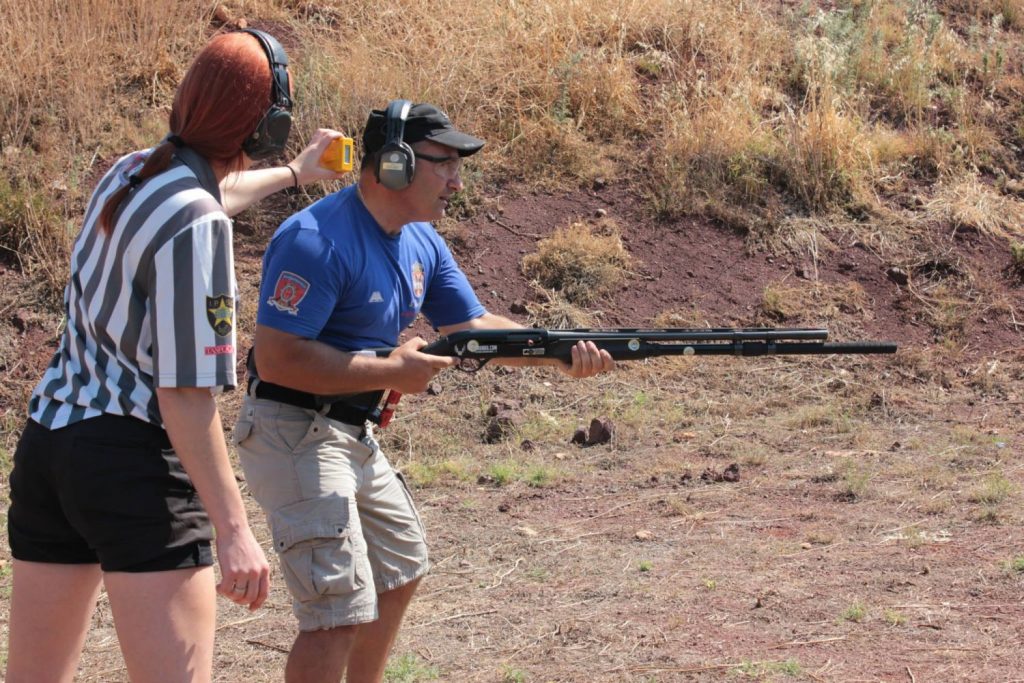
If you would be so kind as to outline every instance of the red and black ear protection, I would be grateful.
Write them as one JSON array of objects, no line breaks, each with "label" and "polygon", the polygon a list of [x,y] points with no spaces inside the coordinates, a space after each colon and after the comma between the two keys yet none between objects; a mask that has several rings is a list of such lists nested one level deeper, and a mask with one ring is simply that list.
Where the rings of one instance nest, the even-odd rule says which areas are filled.
[{"label": "red and black ear protection", "polygon": [[410,146],[403,141],[405,125],[412,103],[402,98],[389,102],[386,111],[386,137],[384,146],[379,151],[375,170],[378,181],[387,188],[393,190],[402,190],[411,183],[415,170],[415,155]]},{"label": "red and black ear protection", "polygon": [[251,158],[255,160],[267,158],[283,151],[290,132],[292,121],[291,110],[293,106],[288,69],[288,58],[282,45],[272,36],[262,31],[247,28],[240,30],[257,38],[265,53],[270,65],[272,77],[271,104],[254,131],[243,143],[242,149]]}]

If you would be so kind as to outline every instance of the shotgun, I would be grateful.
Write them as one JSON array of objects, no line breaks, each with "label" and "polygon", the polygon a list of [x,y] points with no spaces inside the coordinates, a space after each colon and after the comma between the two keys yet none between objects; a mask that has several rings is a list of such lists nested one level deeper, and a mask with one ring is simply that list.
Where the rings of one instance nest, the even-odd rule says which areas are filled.
[{"label": "shotgun", "polygon": [[[580,341],[592,341],[598,348],[607,350],[615,361],[633,360],[672,355],[728,355],[745,357],[771,355],[880,354],[894,354],[898,346],[892,342],[870,341],[828,342],[828,330],[821,328],[719,328],[697,329],[678,328],[658,329],[561,329],[524,328],[463,330],[442,337],[422,348],[421,353],[457,358],[457,368],[466,372],[476,372],[491,360],[503,358],[552,358],[571,363],[571,349]],[[383,401],[371,412],[370,419],[383,427],[390,421],[401,396],[400,392],[388,390]],[[375,349],[377,355],[388,355],[393,349]]]},{"label": "shotgun", "polygon": [[728,355],[739,356],[853,354],[891,354],[897,351],[896,343],[875,341],[828,342],[828,330],[820,328],[719,328],[697,329],[674,328],[664,329],[570,329],[551,330],[538,328],[520,329],[484,329],[459,331],[440,338],[420,350],[424,353],[458,358],[458,368],[473,373],[493,359],[526,357],[535,358],[553,358],[571,363],[571,349],[580,341],[592,341],[598,348],[607,350],[615,361],[636,360],[667,355]]}]

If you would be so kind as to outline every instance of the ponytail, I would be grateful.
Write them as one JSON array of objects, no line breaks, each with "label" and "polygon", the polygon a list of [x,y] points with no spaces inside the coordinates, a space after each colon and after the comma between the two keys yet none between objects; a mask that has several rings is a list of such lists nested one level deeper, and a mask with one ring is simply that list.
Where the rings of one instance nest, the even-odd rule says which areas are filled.
[{"label": "ponytail", "polygon": [[105,203],[98,219],[99,226],[103,233],[109,236],[113,230],[115,222],[114,218],[123,201],[136,186],[147,179],[162,172],[167,169],[171,161],[175,144],[168,139],[153,149],[140,170],[131,176],[129,184],[122,186],[109,197]]}]

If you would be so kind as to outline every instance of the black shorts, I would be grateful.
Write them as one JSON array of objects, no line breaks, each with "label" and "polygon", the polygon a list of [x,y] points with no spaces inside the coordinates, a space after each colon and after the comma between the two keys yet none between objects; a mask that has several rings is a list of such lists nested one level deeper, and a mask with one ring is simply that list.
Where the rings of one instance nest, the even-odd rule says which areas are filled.
[{"label": "black shorts", "polygon": [[212,565],[212,527],[202,503],[162,428],[133,418],[105,414],[51,431],[28,419],[16,451],[10,481],[11,488],[8,533],[12,555],[18,560],[64,564],[99,563],[103,571],[146,572]]}]

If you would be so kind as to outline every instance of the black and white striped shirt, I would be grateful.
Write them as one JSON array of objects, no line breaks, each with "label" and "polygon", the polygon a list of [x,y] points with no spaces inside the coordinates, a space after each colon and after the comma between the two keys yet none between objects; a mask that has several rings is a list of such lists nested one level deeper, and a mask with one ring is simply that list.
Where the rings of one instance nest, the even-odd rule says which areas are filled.
[{"label": "black and white striped shirt", "polygon": [[156,387],[208,387],[215,389],[235,386],[236,333],[234,315],[237,288],[233,271],[232,224],[222,209],[216,178],[206,161],[192,150],[181,148],[167,170],[143,182],[124,199],[109,237],[99,228],[98,218],[107,197],[128,182],[128,176],[140,169],[149,151],[133,153],[121,159],[102,179],[93,194],[73,250],[70,279],[64,298],[67,323],[58,349],[30,401],[30,418],[51,430],[105,413],[128,416],[163,426],[155,391]]}]

